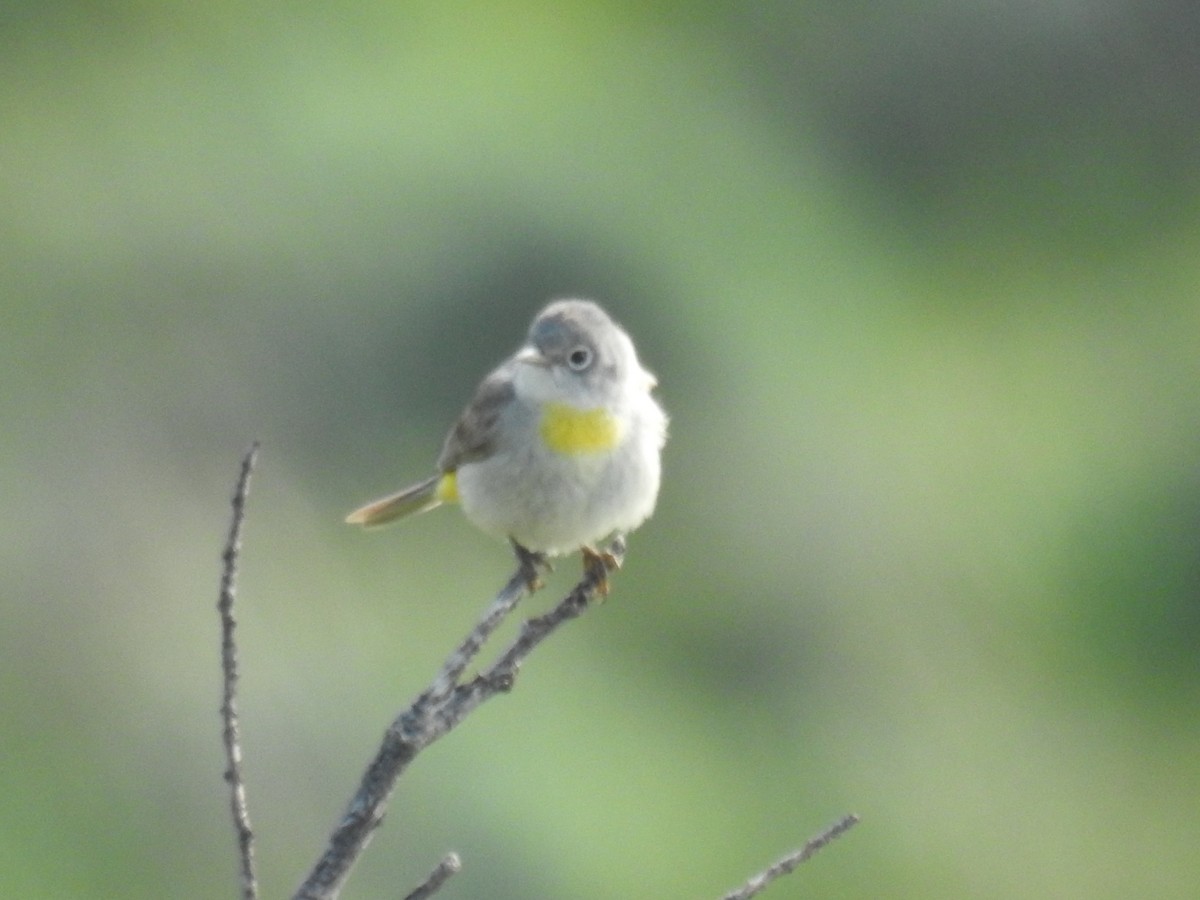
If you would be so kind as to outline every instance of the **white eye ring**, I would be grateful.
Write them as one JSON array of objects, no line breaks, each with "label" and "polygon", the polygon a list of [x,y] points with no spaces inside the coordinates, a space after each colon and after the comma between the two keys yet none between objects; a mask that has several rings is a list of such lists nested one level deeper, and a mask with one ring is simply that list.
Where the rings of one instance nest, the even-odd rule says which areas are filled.
[{"label": "white eye ring", "polygon": [[568,366],[574,371],[579,372],[584,370],[589,367],[593,359],[593,353],[586,345],[578,345],[569,352],[566,358]]}]

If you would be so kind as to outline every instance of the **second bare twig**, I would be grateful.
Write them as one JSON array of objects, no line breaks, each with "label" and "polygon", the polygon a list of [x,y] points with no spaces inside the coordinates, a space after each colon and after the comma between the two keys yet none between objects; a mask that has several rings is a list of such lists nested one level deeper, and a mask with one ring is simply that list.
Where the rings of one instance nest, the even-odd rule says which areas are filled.
[{"label": "second bare twig", "polygon": [[222,555],[223,565],[218,604],[222,633],[223,698],[221,711],[227,767],[224,776],[230,788],[230,805],[238,846],[241,889],[244,900],[254,900],[257,896],[257,881],[254,868],[254,836],[250,822],[241,765],[242,756],[236,698],[238,666],[235,636],[236,622],[233,613],[238,562],[241,548],[241,536],[250,477],[256,461],[259,445],[255,441],[244,456],[232,503],[233,510],[228,538]]},{"label": "second bare twig", "polygon": [[802,847],[790,853],[763,871],[754,876],[739,888],[724,895],[723,900],[748,900],[756,895],[777,879],[791,872],[831,842],[843,834],[859,822],[859,816],[850,813],[811,839]]}]

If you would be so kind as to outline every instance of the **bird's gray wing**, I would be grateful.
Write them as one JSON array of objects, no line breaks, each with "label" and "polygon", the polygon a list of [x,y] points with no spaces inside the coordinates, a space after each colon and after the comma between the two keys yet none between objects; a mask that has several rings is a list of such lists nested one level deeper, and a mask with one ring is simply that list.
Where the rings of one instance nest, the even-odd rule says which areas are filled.
[{"label": "bird's gray wing", "polygon": [[447,436],[437,463],[439,470],[443,472],[453,471],[463,464],[482,459],[490,455],[496,448],[501,414],[515,399],[512,374],[507,365],[491,373],[478,387],[475,395]]}]

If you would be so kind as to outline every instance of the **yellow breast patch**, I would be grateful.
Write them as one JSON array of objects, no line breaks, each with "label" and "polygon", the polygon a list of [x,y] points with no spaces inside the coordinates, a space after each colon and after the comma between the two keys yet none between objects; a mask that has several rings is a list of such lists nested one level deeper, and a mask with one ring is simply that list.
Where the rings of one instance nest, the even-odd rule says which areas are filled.
[{"label": "yellow breast patch", "polygon": [[543,406],[540,427],[541,437],[549,449],[564,454],[579,454],[603,451],[615,447],[620,437],[619,421],[605,409],[599,407],[585,410],[561,403],[548,403]]}]

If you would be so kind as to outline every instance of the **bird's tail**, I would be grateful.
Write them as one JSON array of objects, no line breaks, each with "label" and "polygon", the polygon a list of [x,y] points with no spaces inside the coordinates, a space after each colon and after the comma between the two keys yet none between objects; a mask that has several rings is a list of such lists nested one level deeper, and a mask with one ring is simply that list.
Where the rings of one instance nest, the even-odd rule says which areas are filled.
[{"label": "bird's tail", "polygon": [[[345,519],[346,523],[372,527],[382,525],[413,514],[424,512],[439,505],[444,501],[453,499],[453,473],[433,476],[398,492],[372,502],[350,513]],[[447,480],[452,481],[448,486],[442,483]]]}]

